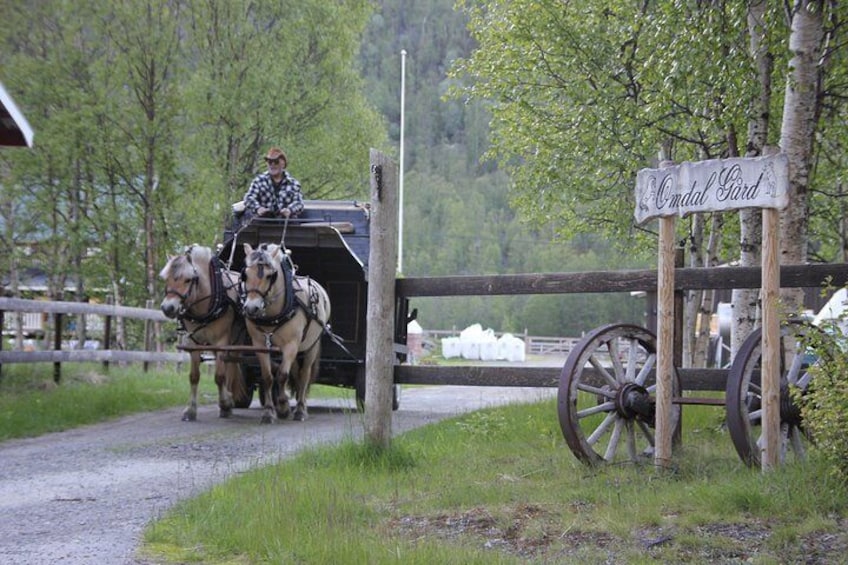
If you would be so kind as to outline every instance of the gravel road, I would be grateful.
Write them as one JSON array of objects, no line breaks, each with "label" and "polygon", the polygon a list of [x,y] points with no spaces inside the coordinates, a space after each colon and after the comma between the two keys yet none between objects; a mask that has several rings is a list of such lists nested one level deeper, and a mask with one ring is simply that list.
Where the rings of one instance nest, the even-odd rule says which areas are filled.
[{"label": "gravel road", "polygon": [[[363,415],[354,411],[352,401],[317,399],[311,403],[309,420],[302,422],[285,421],[272,425],[259,425],[261,409],[235,410],[232,419],[218,419],[216,406],[201,406],[196,423],[180,422],[181,408],[130,416],[120,420],[25,440],[12,440],[0,444],[0,564],[136,564],[147,563],[135,555],[144,527],[178,501],[188,498],[233,475],[257,466],[279,461],[308,446],[364,436]],[[535,401],[555,395],[555,389],[467,387],[458,386],[403,389],[399,410],[393,413],[392,431],[397,434],[441,419],[484,407],[519,401]]]}]

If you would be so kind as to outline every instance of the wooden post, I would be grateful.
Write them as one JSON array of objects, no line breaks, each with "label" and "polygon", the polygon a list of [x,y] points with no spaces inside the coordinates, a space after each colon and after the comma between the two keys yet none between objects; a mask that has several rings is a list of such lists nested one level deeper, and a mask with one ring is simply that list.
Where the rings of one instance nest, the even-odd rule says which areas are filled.
[{"label": "wooden post", "polygon": [[392,397],[394,369],[394,329],[395,287],[398,245],[398,172],[396,164],[373,148],[370,153],[371,173],[370,179],[371,193],[370,242],[368,273],[366,336],[366,389],[365,393],[366,439],[370,444],[385,448],[390,447],[391,433]]},{"label": "wooden post", "polygon": [[[54,320],[55,324],[54,333],[54,350],[60,351],[62,347],[63,317],[62,313],[54,313]],[[54,382],[58,384],[61,378],[61,362],[54,362],[54,369],[53,374]]]},{"label": "wooden post", "polygon": [[[144,349],[147,353],[151,351],[152,334],[152,324],[151,320],[144,320]],[[145,304],[145,309],[152,309],[153,305],[153,301],[148,299]],[[149,362],[144,360],[143,365],[143,372],[147,373],[149,368]]]},{"label": "wooden post", "polygon": [[[104,318],[103,337],[103,350],[111,350],[111,326],[112,316],[107,314]],[[104,372],[108,372],[109,368],[109,361],[102,361]],[[107,304],[111,305],[115,302],[110,295],[107,299]]]},{"label": "wooden post", "polygon": [[672,438],[673,430],[670,424],[672,404],[672,385],[674,353],[674,264],[675,216],[667,216],[659,219],[658,301],[657,366],[656,412],[655,465],[659,468],[665,468],[671,465]]},{"label": "wooden post", "polygon": [[763,311],[761,374],[763,419],[762,424],[761,468],[764,472],[779,466],[780,433],[780,324],[778,314],[779,288],[780,284],[779,251],[779,210],[765,207],[762,211],[763,236],[762,253],[762,313]]}]

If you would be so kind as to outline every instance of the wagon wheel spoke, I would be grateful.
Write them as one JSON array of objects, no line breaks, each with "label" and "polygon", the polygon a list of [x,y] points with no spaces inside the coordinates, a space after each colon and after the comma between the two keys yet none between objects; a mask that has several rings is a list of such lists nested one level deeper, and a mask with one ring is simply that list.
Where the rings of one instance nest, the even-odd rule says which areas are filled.
[{"label": "wagon wheel spoke", "polygon": [[799,388],[804,391],[806,391],[813,376],[809,371],[804,371],[801,377],[794,384]]},{"label": "wagon wheel spoke", "polygon": [[796,384],[804,372],[802,368],[803,366],[805,356],[802,350],[801,352],[795,354],[792,358],[787,371],[781,374],[781,384]]},{"label": "wagon wheel spoke", "polygon": [[639,428],[642,432],[646,439],[649,446],[652,450],[655,446],[655,440],[654,435],[651,429],[645,422],[637,420],[637,424]]},{"label": "wagon wheel spoke", "polygon": [[620,351],[618,345],[618,339],[612,338],[607,343],[607,348],[613,370],[618,382],[625,382],[624,378],[626,373],[625,369],[622,364],[620,356]]},{"label": "wagon wheel spoke", "polygon": [[616,379],[607,369],[594,354],[590,356],[589,361],[594,369],[596,369],[604,378],[609,386],[616,387],[619,385]]},{"label": "wagon wheel spoke", "polygon": [[605,460],[610,462],[614,460],[614,455],[619,443],[622,429],[625,425],[623,420],[619,418],[616,421],[603,458]]},{"label": "wagon wheel spoke", "polygon": [[638,353],[639,355],[638,342],[634,339],[630,339],[629,342],[628,356],[626,370],[624,374],[624,382],[635,382],[638,368]]},{"label": "wagon wheel spoke", "polygon": [[[628,461],[641,464],[654,449],[654,431],[655,391],[656,337],[646,329],[626,324],[617,324],[595,329],[586,335],[573,349],[566,362],[561,375],[558,399],[560,425],[569,448],[583,462],[589,464]],[[675,429],[679,423],[680,405],[673,405],[672,425]],[[675,371],[672,386],[677,396],[680,392],[679,379]]]},{"label": "wagon wheel spoke", "polygon": [[589,416],[603,412],[609,412],[615,408],[615,404],[612,402],[604,402],[606,403],[599,404],[595,406],[578,411],[577,415],[580,420]]},{"label": "wagon wheel spoke", "polygon": [[626,427],[627,441],[627,450],[630,460],[636,460],[638,456],[636,444],[636,432],[635,428],[630,421]]},{"label": "wagon wheel spoke", "polygon": [[608,398],[614,398],[615,395],[610,388],[598,387],[585,383],[578,383],[577,389],[582,392],[586,392],[600,397],[602,396]]},{"label": "wagon wheel spoke", "polygon": [[652,353],[647,357],[645,364],[639,372],[636,377],[635,382],[640,385],[644,385],[647,379],[651,372],[654,368],[656,360],[656,354]]},{"label": "wagon wheel spoke", "polygon": [[601,423],[594,431],[586,440],[589,445],[595,445],[599,440],[607,431],[612,424],[617,421],[615,413],[609,413],[604,419]]},{"label": "wagon wheel spoke", "polygon": [[806,439],[805,435],[799,426],[793,426],[788,433],[788,441],[791,442],[791,449],[802,458],[805,456],[807,448],[805,443]]}]

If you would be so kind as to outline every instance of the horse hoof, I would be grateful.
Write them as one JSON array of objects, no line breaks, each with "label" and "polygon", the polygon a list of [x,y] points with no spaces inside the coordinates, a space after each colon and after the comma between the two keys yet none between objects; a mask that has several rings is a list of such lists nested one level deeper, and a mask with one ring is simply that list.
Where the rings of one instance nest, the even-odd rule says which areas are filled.
[{"label": "horse hoof", "polygon": [[196,421],[196,413],[188,412],[184,412],[181,419],[185,422],[191,422]]},{"label": "horse hoof", "polygon": [[272,415],[264,412],[260,420],[261,425],[262,424],[271,424],[275,421]]},{"label": "horse hoof", "polygon": [[297,410],[294,415],[294,420],[297,421],[303,421],[307,419],[307,413],[304,411]]},{"label": "horse hoof", "polygon": [[219,417],[224,419],[229,418],[232,416],[232,409],[225,409],[221,408],[219,411]]}]

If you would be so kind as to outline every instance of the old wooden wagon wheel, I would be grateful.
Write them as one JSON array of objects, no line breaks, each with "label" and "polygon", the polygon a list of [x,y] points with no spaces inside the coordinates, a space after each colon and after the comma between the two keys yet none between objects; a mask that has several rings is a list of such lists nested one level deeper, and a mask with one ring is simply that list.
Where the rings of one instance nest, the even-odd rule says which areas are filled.
[{"label": "old wooden wagon wheel", "polygon": [[[830,355],[829,350],[835,346],[832,339],[817,327],[803,323],[791,323],[781,328],[780,353],[780,450],[779,459],[782,464],[791,455],[800,460],[804,459],[810,437],[803,425],[800,409],[793,400],[790,391],[794,386],[800,389],[802,393],[809,387],[814,375],[809,370],[812,365],[821,363]],[[762,333],[759,328],[749,336],[740,348],[729,371],[726,392],[727,425],[734,445],[741,459],[750,466],[760,466],[761,459],[760,454],[762,406],[762,392],[760,376],[762,349]],[[811,342],[815,342],[815,352],[810,348]],[[811,332],[817,332],[812,338]]]},{"label": "old wooden wagon wheel", "polygon": [[[634,325],[614,324],[598,328],[587,334],[572,350],[562,370],[558,395],[558,408],[560,425],[567,443],[574,454],[584,463],[595,464],[621,461],[648,462],[652,460],[655,443],[654,438],[655,393],[656,337],[649,330]],[[670,425],[677,430],[680,420],[680,404],[673,404]],[[672,397],[680,397],[681,385],[675,370],[672,386]]]}]

